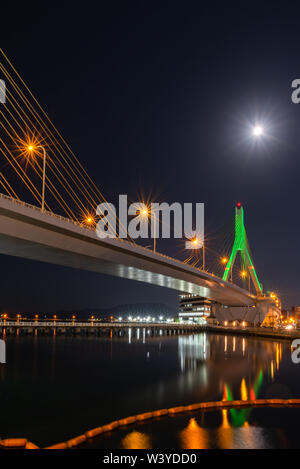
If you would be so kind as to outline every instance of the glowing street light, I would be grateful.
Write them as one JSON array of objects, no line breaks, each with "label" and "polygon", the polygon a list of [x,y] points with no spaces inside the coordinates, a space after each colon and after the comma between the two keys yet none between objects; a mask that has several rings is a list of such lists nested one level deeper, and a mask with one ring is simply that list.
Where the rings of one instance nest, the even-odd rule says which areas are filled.
[{"label": "glowing street light", "polygon": [[192,244],[196,247],[200,245],[200,240],[196,237],[192,240]]},{"label": "glowing street light", "polygon": [[243,270],[242,272],[241,270],[241,276],[244,280],[247,276],[248,278],[248,289],[250,294],[250,275],[247,274],[247,271]]},{"label": "glowing street light", "polygon": [[84,218],[84,223],[89,226],[94,226],[95,224],[95,219],[92,215],[88,213]]},{"label": "glowing street light", "polygon": [[[194,238],[190,240],[193,245],[195,248],[195,249],[200,247],[201,245],[201,240],[195,236]],[[203,261],[203,270],[205,270],[205,244],[203,239],[202,249]]]},{"label": "glowing street light", "polygon": [[31,153],[38,149],[42,149],[43,153],[43,175],[42,194],[42,202],[41,207],[42,211],[44,211],[45,197],[45,189],[46,169],[46,151],[44,147],[45,146],[39,145],[36,146],[30,145],[27,148],[27,150]]},{"label": "glowing street light", "polygon": [[153,241],[153,251],[156,252],[156,221],[155,212],[152,216],[151,210],[147,209],[149,208],[145,206],[145,207],[140,210],[139,215],[145,218],[145,217],[149,218],[148,217],[152,218],[153,215],[154,238]]},{"label": "glowing street light", "polygon": [[224,256],[225,257],[221,258],[221,263],[223,264],[227,264],[228,260],[228,258]]}]

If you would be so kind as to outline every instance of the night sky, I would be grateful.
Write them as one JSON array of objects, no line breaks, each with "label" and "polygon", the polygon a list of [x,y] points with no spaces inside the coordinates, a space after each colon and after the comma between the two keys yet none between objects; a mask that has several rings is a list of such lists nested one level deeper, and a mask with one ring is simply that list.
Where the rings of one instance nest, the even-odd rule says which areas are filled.
[{"label": "night sky", "polygon": [[[285,306],[300,304],[299,277],[300,258],[299,254],[300,224],[298,203],[300,196],[300,106],[291,102],[291,82],[300,76],[300,32],[299,23],[300,5],[295,2],[234,3],[226,2],[167,2],[125,1],[119,2],[25,2],[17,7],[1,5],[0,46],[4,50],[108,200],[116,203],[118,194],[126,194],[134,201],[141,192],[167,202],[204,202],[207,236],[216,228],[233,221],[234,205],[239,200],[244,203],[247,233],[259,278],[266,290],[273,289],[281,295]],[[177,307],[177,295],[174,291],[96,274],[1,256],[1,311],[47,310],[113,306],[120,303],[157,302]],[[266,135],[255,142],[251,134],[251,126],[258,122],[264,125]],[[178,245],[171,241],[169,248],[164,245],[162,251],[175,256]]]}]

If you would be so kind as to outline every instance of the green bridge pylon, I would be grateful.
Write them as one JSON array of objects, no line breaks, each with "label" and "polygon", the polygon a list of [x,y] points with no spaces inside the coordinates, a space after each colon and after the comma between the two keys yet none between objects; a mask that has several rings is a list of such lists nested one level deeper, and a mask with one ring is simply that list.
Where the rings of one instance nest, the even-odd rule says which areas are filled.
[{"label": "green bridge pylon", "polygon": [[232,269],[238,252],[240,252],[241,258],[244,266],[247,270],[253,283],[257,294],[260,295],[262,294],[262,286],[259,281],[249,252],[249,247],[247,239],[246,232],[244,224],[244,213],[243,208],[240,202],[236,204],[235,211],[235,237],[233,246],[231,254],[229,259],[226,265],[225,270],[223,276],[223,280],[227,281],[229,276],[232,272]]}]

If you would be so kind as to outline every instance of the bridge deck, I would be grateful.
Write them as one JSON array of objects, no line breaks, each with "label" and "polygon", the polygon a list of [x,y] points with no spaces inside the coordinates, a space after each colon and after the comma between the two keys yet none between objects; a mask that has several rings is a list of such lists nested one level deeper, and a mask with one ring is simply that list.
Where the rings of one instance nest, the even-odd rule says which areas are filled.
[{"label": "bridge deck", "polygon": [[182,262],[126,241],[118,239],[99,239],[94,231],[67,219],[48,212],[43,212],[38,208],[0,194],[0,253],[35,260],[97,272],[148,283],[202,296],[225,305],[239,306],[237,305],[249,306],[255,303],[256,298],[247,291],[235,285]]}]

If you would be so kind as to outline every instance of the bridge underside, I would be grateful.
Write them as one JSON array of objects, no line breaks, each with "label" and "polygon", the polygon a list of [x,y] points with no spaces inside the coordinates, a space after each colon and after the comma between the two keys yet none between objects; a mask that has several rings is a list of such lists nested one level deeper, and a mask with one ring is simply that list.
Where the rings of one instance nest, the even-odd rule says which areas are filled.
[{"label": "bridge underside", "polygon": [[47,213],[42,213],[37,209],[23,205],[2,196],[0,196],[0,253],[70,267],[106,274],[148,283],[177,290],[183,292],[193,293],[225,305],[251,305],[255,304],[255,298],[245,290],[176,260],[157,254],[128,242],[115,239],[100,240],[93,231]]}]

